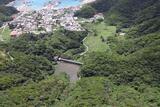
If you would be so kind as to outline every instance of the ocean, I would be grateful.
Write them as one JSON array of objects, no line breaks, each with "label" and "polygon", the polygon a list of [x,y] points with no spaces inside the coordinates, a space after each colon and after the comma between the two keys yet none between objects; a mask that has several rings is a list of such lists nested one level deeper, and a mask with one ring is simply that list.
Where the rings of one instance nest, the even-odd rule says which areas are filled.
[{"label": "ocean", "polygon": [[[81,4],[81,1],[79,0],[14,0],[16,1],[12,4],[14,7],[21,8],[19,7],[24,7],[24,4],[27,4],[25,5],[31,9],[35,10],[39,10],[43,8],[48,6],[48,7],[52,5],[53,7],[53,5],[57,7],[55,8],[63,8],[73,6],[77,6]],[[55,3],[59,2],[59,4],[58,5]]]}]

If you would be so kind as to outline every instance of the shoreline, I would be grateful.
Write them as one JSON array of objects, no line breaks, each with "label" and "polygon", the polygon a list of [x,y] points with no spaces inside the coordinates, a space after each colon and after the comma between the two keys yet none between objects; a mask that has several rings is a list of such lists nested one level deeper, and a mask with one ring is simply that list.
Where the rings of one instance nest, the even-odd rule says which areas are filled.
[{"label": "shoreline", "polygon": [[[82,5],[87,4],[95,1],[97,0],[70,0],[71,4],[66,2],[62,0],[53,0],[51,1],[47,0],[49,1],[38,2],[29,0],[30,1],[25,1],[25,3],[20,2],[20,1],[15,0],[13,1],[9,2],[11,3],[6,4],[6,6],[11,6],[16,8],[17,10],[22,11],[26,11],[33,10],[38,11],[44,9],[61,9],[66,8],[75,7],[84,6]],[[18,2],[20,3],[17,3]]]}]

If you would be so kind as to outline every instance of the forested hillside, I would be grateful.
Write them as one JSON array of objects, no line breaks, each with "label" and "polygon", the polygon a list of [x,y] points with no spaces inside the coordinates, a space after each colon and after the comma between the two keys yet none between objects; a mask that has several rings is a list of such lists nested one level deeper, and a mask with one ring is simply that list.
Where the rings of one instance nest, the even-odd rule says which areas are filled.
[{"label": "forested hillside", "polygon": [[[115,0],[110,0],[106,1],[102,0],[97,0],[97,2],[91,4],[92,9],[93,7],[98,12],[102,12],[106,15],[105,20],[106,24],[117,25],[117,35],[108,37],[108,44],[112,50],[112,54],[108,53],[95,53],[89,54],[86,61],[86,65],[82,69],[82,76],[94,76],[96,75],[107,76],[115,78],[116,75],[116,81],[117,81],[123,84],[124,83],[136,82],[135,79],[138,79],[138,81],[146,82],[150,84],[150,85],[159,84],[159,66],[160,64],[158,60],[160,59],[159,47],[160,39],[160,32],[159,34],[160,25],[159,21],[160,15],[159,11],[160,7],[160,0],[119,0],[114,4]],[[125,37],[118,34],[122,32],[126,33]],[[107,3],[104,8],[100,6],[105,2]],[[145,75],[149,78],[145,78],[144,74]],[[148,80],[143,80],[143,78]],[[91,58],[89,58],[92,57],[92,61]]]},{"label": "forested hillside", "polygon": [[13,0],[0,0],[0,4],[2,5],[7,4],[10,2],[15,1]]},{"label": "forested hillside", "polygon": [[[83,59],[85,63],[81,70],[81,74],[83,77],[87,77],[104,76],[108,78],[116,84],[120,86],[130,86],[139,91],[138,87],[145,85],[145,87],[151,87],[154,89],[158,89],[155,87],[159,87],[160,81],[160,60],[159,62],[160,56],[160,16],[160,0],[97,0],[97,1],[89,5],[98,12],[101,12],[105,14],[105,19],[106,25],[111,25],[117,27],[116,36],[109,36],[106,41],[107,45],[111,48],[105,52],[100,52],[96,51],[91,53],[88,53],[86,57]],[[156,100],[154,100],[155,107],[159,107],[159,101],[155,104]],[[120,106],[125,107],[130,105],[117,105]],[[131,106],[137,106],[130,102]],[[150,107],[152,107],[153,105],[146,104]],[[79,17],[83,17],[80,13]],[[83,13],[84,9],[83,11],[78,11]],[[126,35],[120,35],[121,33]],[[140,105],[137,107],[141,107]]]},{"label": "forested hillside", "polygon": [[[10,42],[5,43],[1,42],[0,45],[0,106],[5,107],[26,107],[31,106],[39,107],[43,106],[48,107],[52,106],[57,107],[160,107],[160,10],[160,0],[96,0],[95,2],[85,5],[78,11],[74,14],[82,20],[86,18],[86,20],[92,17],[97,13],[104,13],[104,21],[82,23],[86,31],[74,32],[65,30],[61,28],[52,33],[46,34],[25,34],[17,38],[12,38]],[[78,60],[83,62],[79,75],[80,79],[74,84],[69,83],[69,77],[65,74],[55,75],[56,62],[54,60],[54,56],[58,56],[56,55],[66,58]],[[83,56],[78,54],[85,51],[86,45],[89,48]]]},{"label": "forested hillside", "polygon": [[0,44],[0,100],[0,106],[5,106],[10,107],[11,105],[14,107],[27,107],[28,105],[33,106],[49,106],[53,105],[60,100],[61,95],[66,87],[70,87],[69,82],[68,76],[66,74],[54,75],[55,71],[56,62],[54,60],[54,56],[60,56],[68,58],[72,58],[82,51],[84,51],[84,47],[81,42],[82,40],[87,34],[86,32],[77,32],[67,31],[63,29],[59,29],[59,30],[53,33],[47,34],[38,34],[40,35],[32,34],[25,34],[18,38],[12,38],[8,43],[2,42]]},{"label": "forested hillside", "polygon": [[[91,68],[90,66],[91,74],[93,70],[94,71],[93,75],[101,75],[112,76],[112,74],[112,73],[119,77],[120,75],[120,79],[125,79],[124,76],[127,79],[131,78],[130,79],[129,81],[127,80],[124,82],[135,82],[134,78],[141,78],[140,81],[142,78],[146,79],[143,75],[148,75],[149,79],[149,81],[143,81],[148,83],[148,82],[154,83],[149,85],[157,84],[158,85],[160,80],[158,79],[159,77],[159,66],[160,64],[158,60],[160,57],[159,51],[160,35],[159,31],[160,27],[159,21],[160,15],[159,11],[160,9],[160,1],[158,0],[120,0],[108,9],[109,8],[98,8],[100,3],[104,1],[102,0],[97,0],[97,3],[94,3],[90,5],[98,11],[103,11],[106,15],[105,21],[107,24],[116,25],[117,27],[117,33],[123,32],[127,33],[123,39],[119,39],[122,38],[118,34],[113,37],[109,37],[108,40],[108,44],[109,44],[112,51],[115,55],[111,54],[111,59],[107,54],[106,57],[113,62],[112,64],[108,63],[108,65],[110,69],[108,69],[107,64],[103,70],[100,66],[99,69],[94,70],[92,66]],[[95,61],[91,61],[93,66],[93,62],[97,61],[101,61],[96,63],[94,64],[98,64],[103,65],[99,62],[104,62],[106,59],[106,63],[108,62],[107,58],[100,58],[99,53],[95,54],[98,55],[95,59]],[[86,70],[84,66],[82,73],[87,73],[87,69]],[[119,57],[117,58],[112,58],[112,56]],[[125,75],[123,75],[123,71],[125,71]],[[105,71],[108,71],[113,72],[111,73]],[[85,75],[89,77],[89,74]],[[106,52],[105,54],[101,53],[105,56]],[[116,71],[120,73],[115,73]],[[131,62],[131,66],[130,68],[130,64]],[[110,2],[112,1],[107,1]],[[112,68],[114,67],[115,69]],[[106,75],[105,72],[107,73]]]},{"label": "forested hillside", "polygon": [[0,0],[0,26],[2,26],[3,22],[12,20],[11,15],[12,15],[18,12],[14,7],[8,6],[4,6],[7,4],[12,1],[14,0]]}]

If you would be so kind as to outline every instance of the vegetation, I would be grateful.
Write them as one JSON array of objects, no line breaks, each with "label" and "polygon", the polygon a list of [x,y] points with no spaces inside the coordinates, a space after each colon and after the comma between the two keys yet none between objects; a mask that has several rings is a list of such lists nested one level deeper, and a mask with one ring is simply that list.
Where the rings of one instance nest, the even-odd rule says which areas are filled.
[{"label": "vegetation", "polygon": [[41,81],[37,83],[33,83],[27,84],[29,85],[15,87],[7,90],[3,91],[0,92],[0,106],[4,107],[10,107],[10,106],[14,107],[18,107],[35,106],[49,106],[54,104],[58,101],[61,94],[65,88],[68,84],[68,80],[66,79],[65,75],[60,75],[62,76],[54,76],[48,77],[44,80]]},{"label": "vegetation", "polygon": [[14,53],[11,53],[12,60],[11,60],[7,62],[1,67],[0,68],[1,73],[7,73],[16,74],[20,74],[25,77],[29,79],[32,79],[33,81],[42,80],[46,75],[50,75],[54,73],[54,68],[53,63],[49,62],[46,58],[38,56],[28,55],[26,55],[22,53],[12,52]]},{"label": "vegetation", "polygon": [[81,10],[76,12],[75,15],[76,16],[84,18],[89,18],[93,17],[93,16],[96,12],[96,10],[90,6],[89,6],[85,5],[87,6],[83,6]]},{"label": "vegetation", "polygon": [[[5,107],[16,107],[37,106],[35,107],[43,106],[50,107],[48,106],[63,107],[113,107],[111,106],[120,107],[160,107],[160,39],[159,10],[160,4],[159,0],[99,0],[83,7],[80,11],[76,12],[76,16],[86,18],[90,18],[96,13],[102,12],[105,16],[104,22],[94,23],[83,23],[87,31],[79,32],[74,32],[65,30],[60,28],[60,29],[52,34],[41,34],[37,35],[33,34],[25,34],[17,38],[12,38],[11,41],[5,43],[3,42],[0,43],[0,106]],[[54,75],[55,67],[54,56],[60,56],[68,58],[79,58],[78,54],[85,50],[82,41],[86,36],[85,44],[89,47],[89,51],[85,55],[81,56],[81,60],[84,63],[81,68],[79,75],[82,78],[75,84],[70,84],[65,74]],[[4,13],[0,11],[0,13],[7,14],[9,17],[8,13]]]},{"label": "vegetation", "polygon": [[[159,16],[158,17],[159,12],[158,10],[160,5],[158,0],[116,0],[119,2],[116,4],[113,3],[114,0],[109,0],[105,2],[111,2],[105,5],[109,6],[103,9],[98,5],[104,3],[104,0],[97,0],[97,2],[90,5],[98,12],[103,12],[105,15],[105,21],[107,25],[113,25],[117,26],[117,34],[112,36],[107,36],[107,44],[113,53],[107,52],[102,52],[98,51],[93,53],[89,53],[81,60],[84,61],[84,66],[82,66],[81,75],[82,77],[105,76],[117,85],[118,93],[122,90],[125,90],[124,93],[128,93],[128,89],[134,93],[130,99],[135,96],[135,99],[131,102],[124,97],[124,100],[120,102],[118,102],[119,106],[134,106],[131,104],[136,104],[136,97],[138,93],[130,88],[126,88],[129,87],[140,87],[145,84],[147,91],[151,86],[153,90],[158,89],[159,91],[159,84],[160,78],[159,80],[160,63],[159,58],[160,60],[160,52],[159,54],[160,46],[160,37],[158,20]],[[139,103],[137,106],[159,106],[159,101],[155,102],[157,103],[143,105]],[[139,99],[140,102],[145,102],[145,99]],[[125,35],[121,36],[120,33],[125,33]],[[90,32],[96,31],[93,28]],[[140,93],[141,96],[146,94]],[[150,94],[147,98],[151,98]],[[127,87],[124,89],[125,84]],[[126,102],[123,104],[122,102]],[[121,97],[123,100],[122,96]]]},{"label": "vegetation", "polygon": [[4,65],[3,64],[8,60],[8,58],[4,51],[2,50],[0,50],[0,67]]},{"label": "vegetation", "polygon": [[25,34],[17,38],[13,38],[8,42],[1,42],[0,49],[0,97],[0,106],[4,106],[8,107],[12,105],[13,107],[38,106],[49,106],[53,105],[58,102],[62,93],[68,85],[69,80],[66,75],[62,74],[58,75],[53,75],[55,71],[55,66],[56,62],[54,62],[54,56],[58,55],[61,56],[70,58],[70,56],[72,57],[83,50],[83,46],[81,42],[88,32],[76,32],[68,31],[61,29],[52,34],[41,34],[37,35],[33,34]]},{"label": "vegetation", "polygon": [[88,47],[89,48],[88,51],[91,52],[103,52],[110,51],[110,49],[108,45],[107,44],[107,38],[110,36],[114,36],[116,31],[116,27],[114,26],[109,26],[105,25],[105,23],[104,22],[95,24],[94,23],[86,25],[86,28],[90,29],[88,30],[91,31],[88,36],[85,40],[84,42]]},{"label": "vegetation", "polygon": [[4,90],[14,86],[21,85],[21,83],[22,83],[27,80],[27,79],[22,76],[21,75],[8,73],[9,74],[5,73],[1,73],[0,76],[0,90]]},{"label": "vegetation", "polygon": [[3,22],[9,21],[12,20],[11,14],[12,15],[18,12],[15,8],[8,6],[6,6],[0,5],[0,26],[2,26]]},{"label": "vegetation", "polygon": [[1,0],[0,3],[1,5],[8,4],[10,2],[15,1],[13,0]]},{"label": "vegetation", "polygon": [[[148,86],[143,85],[138,87],[132,87],[124,85],[120,86],[115,85],[110,81],[106,78],[102,77],[91,77],[87,78],[84,78],[77,82],[76,86],[72,89],[68,89],[68,91],[65,91],[65,93],[61,98],[62,101],[55,105],[58,107],[102,107],[110,107],[114,106],[123,107],[158,107],[159,105],[159,100],[160,96],[159,91],[157,88],[152,88]],[[67,99],[63,100],[65,96],[66,98]],[[66,95],[67,92],[70,93]]]},{"label": "vegetation", "polygon": [[4,30],[3,32],[3,28],[1,29],[0,30],[0,39],[1,37],[4,42],[9,42],[11,38],[10,34],[11,32],[11,31],[7,26]]},{"label": "vegetation", "polygon": [[[141,2],[139,7],[133,7],[132,8],[132,9],[136,8],[138,10],[133,12],[139,11],[140,13],[146,11],[142,15],[146,15],[148,18],[151,13],[151,17],[153,16],[157,17],[157,15],[156,10],[159,2],[153,3],[152,4],[152,8],[154,7],[155,8],[151,10],[156,12],[152,13],[152,15],[150,10],[149,12],[149,7],[148,7],[141,1],[132,0],[130,1],[124,0],[120,0],[118,4],[114,6],[109,9],[105,9],[104,14],[106,11],[109,15],[105,17],[107,23],[112,20],[115,22],[118,28],[117,30],[117,35],[107,37],[107,43],[110,48],[112,51],[112,53],[104,52],[106,53],[102,52],[91,53],[82,60],[86,63],[85,64],[82,68],[81,75],[86,77],[95,76],[106,76],[116,83],[117,84],[126,84],[135,85],[146,84],[154,86],[158,86],[160,80],[159,80],[157,76],[159,75],[160,67],[159,69],[160,64],[158,60],[159,58],[159,43],[158,41],[160,40],[159,35],[160,37],[159,30],[159,25],[154,23],[154,29],[158,29],[153,32],[154,31],[149,28],[146,27],[151,27],[153,23],[151,25],[150,21],[139,21],[143,19],[142,18],[141,15],[137,16],[134,20],[139,23],[133,23],[123,22],[123,20],[128,21],[126,20],[131,21],[133,20],[132,18],[128,16],[128,19],[125,19],[126,15],[129,15],[129,12],[132,12],[132,17],[134,13],[130,10],[126,11],[132,5],[134,6],[133,3]],[[126,35],[122,37],[118,35],[122,30],[118,30],[121,28],[125,26],[122,26],[128,23],[131,26],[127,32],[125,31]],[[112,17],[110,16],[115,15],[113,14],[120,15],[123,19],[121,21]],[[90,5],[98,11],[102,11],[100,9],[95,7],[99,7],[99,4],[94,4],[94,3]],[[142,31],[141,25],[145,25],[145,30]],[[104,3],[104,0],[100,0],[96,2],[99,2]],[[151,18],[151,20],[156,20],[156,18]],[[119,25],[118,21],[122,22]],[[130,26],[126,26],[124,27],[128,27]],[[93,48],[93,50],[95,49],[97,48]],[[142,10],[138,9],[141,8]],[[113,26],[113,23],[109,23],[112,24]]]},{"label": "vegetation", "polygon": [[[19,38],[13,39],[8,43],[7,44],[3,44],[0,46],[4,48],[8,51],[14,51],[23,52],[26,54],[32,54],[45,57],[49,59],[49,60],[53,60],[56,55],[67,57],[70,57],[79,53],[83,51],[84,50],[83,46],[81,42],[83,38],[87,35],[87,32],[82,31],[78,32],[73,32],[64,30],[60,30],[52,34],[41,34],[37,35],[33,34],[25,34]],[[71,52],[68,52],[69,51]],[[69,53],[66,53],[67,52]]]},{"label": "vegetation", "polygon": [[[88,34],[85,32],[73,32],[60,29],[60,30],[56,32],[53,34],[41,34],[37,35],[33,34],[25,34],[18,38],[13,38],[8,42],[1,42],[0,49],[1,49],[0,60],[1,58],[0,65],[0,73],[1,77],[3,77],[0,82],[1,86],[0,88],[1,90],[5,90],[9,88],[16,87],[20,85],[27,84],[31,82],[38,82],[42,80],[46,79],[47,76],[54,74],[56,61],[55,63],[54,60],[54,56],[58,55],[61,56],[70,58],[71,55],[72,57],[76,54],[82,51],[83,51],[81,40]],[[69,51],[71,52],[69,53],[65,53]]]},{"label": "vegetation", "polygon": [[143,83],[144,83],[155,86],[159,86],[159,76],[158,78],[159,72],[159,60],[158,62],[159,57],[158,52],[152,53],[149,52],[154,52],[157,47],[154,48],[149,50],[144,50],[140,52],[141,54],[140,56],[138,52],[132,56],[126,57],[119,57],[118,55],[102,53],[93,53],[86,57],[85,61],[85,66],[82,67],[82,72],[81,70],[82,76],[88,77],[91,76],[106,76],[110,78],[112,80],[116,82],[114,83],[121,84],[130,84],[139,85]]}]

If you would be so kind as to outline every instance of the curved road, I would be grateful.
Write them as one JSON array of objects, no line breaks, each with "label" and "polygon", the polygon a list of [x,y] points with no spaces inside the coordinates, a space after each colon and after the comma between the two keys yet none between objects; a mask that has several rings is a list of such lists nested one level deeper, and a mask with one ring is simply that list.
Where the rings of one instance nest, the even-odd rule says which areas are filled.
[{"label": "curved road", "polygon": [[84,48],[86,48],[84,52],[79,55],[83,55],[88,52],[89,48],[88,47],[84,42],[87,38],[86,36],[82,41],[84,46],[86,47]]}]

